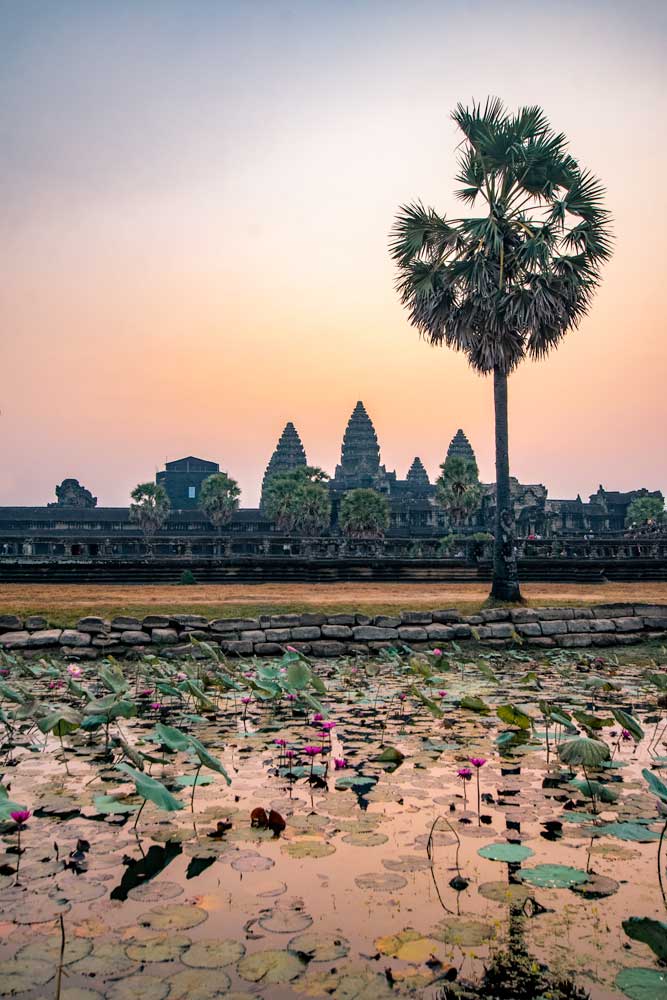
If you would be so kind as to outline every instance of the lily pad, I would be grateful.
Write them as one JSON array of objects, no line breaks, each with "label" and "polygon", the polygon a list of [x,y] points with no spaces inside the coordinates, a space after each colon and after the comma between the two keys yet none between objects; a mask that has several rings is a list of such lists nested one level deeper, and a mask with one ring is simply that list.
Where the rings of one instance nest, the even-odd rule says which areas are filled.
[{"label": "lily pad", "polygon": [[141,925],[157,930],[171,931],[188,929],[197,926],[205,921],[208,917],[208,912],[200,907],[184,904],[167,904],[157,907],[141,915],[138,921]]},{"label": "lily pad", "polygon": [[518,863],[522,862],[533,855],[534,851],[530,848],[523,845],[507,843],[493,843],[479,848],[477,853],[481,856],[489,860],[510,863]]},{"label": "lily pad", "polygon": [[407,880],[400,875],[387,873],[369,873],[360,875],[355,878],[356,885],[361,889],[379,892],[394,892],[403,889],[407,884]]},{"label": "lily pad", "polygon": [[219,969],[207,970],[188,968],[169,977],[169,1000],[214,1000],[228,993],[232,983],[228,975]]},{"label": "lily pad", "polygon": [[105,1000],[135,1000],[139,997],[143,1000],[165,1000],[169,993],[169,981],[159,979],[144,972],[139,973],[118,981],[109,986],[104,994]]},{"label": "lily pad", "polygon": [[566,888],[586,882],[589,877],[588,873],[580,869],[557,864],[543,864],[530,868],[521,869],[520,877],[522,881],[536,887],[547,888]]},{"label": "lily pad", "polygon": [[190,946],[181,957],[181,962],[190,967],[216,969],[235,963],[245,955],[246,949],[242,943],[233,939],[209,939],[197,941]]},{"label": "lily pad", "polygon": [[134,961],[144,963],[149,962],[154,963],[180,960],[182,954],[191,943],[190,938],[184,936],[161,934],[141,940],[135,940],[126,947],[126,955]]},{"label": "lily pad", "polygon": [[247,955],[237,963],[238,974],[247,981],[264,984],[279,984],[289,982],[300,976],[306,967],[306,962],[298,955],[286,950],[274,949],[268,949]]},{"label": "lily pad", "polygon": [[631,1000],[667,1000],[667,972],[649,968],[636,967],[623,969],[616,976],[615,985]]},{"label": "lily pad", "polygon": [[323,962],[334,961],[344,957],[349,953],[350,945],[349,941],[341,935],[326,934],[316,931],[308,931],[291,939],[288,943],[289,950],[307,955],[310,960]]}]

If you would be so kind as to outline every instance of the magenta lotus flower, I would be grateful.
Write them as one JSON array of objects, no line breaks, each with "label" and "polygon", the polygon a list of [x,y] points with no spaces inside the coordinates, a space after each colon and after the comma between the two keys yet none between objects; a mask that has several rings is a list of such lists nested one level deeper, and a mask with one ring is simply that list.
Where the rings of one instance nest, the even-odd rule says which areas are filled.
[{"label": "magenta lotus flower", "polygon": [[297,697],[293,694],[289,694],[289,693],[285,695],[286,700],[291,701],[295,701]]},{"label": "magenta lotus flower", "polygon": [[152,702],[150,706],[151,709],[155,711],[160,711],[163,707],[162,703],[158,702]]},{"label": "magenta lotus flower", "polygon": [[343,769],[347,766],[347,762],[345,758],[334,758],[334,765],[336,770]]},{"label": "magenta lotus flower", "polygon": [[632,735],[631,734],[627,729],[623,729],[621,734],[622,738],[624,741],[628,741],[632,739]]},{"label": "magenta lotus flower", "polygon": [[462,768],[458,769],[457,773],[459,777],[465,780],[471,780],[473,772],[467,767]]},{"label": "magenta lotus flower", "polygon": [[82,668],[76,664],[69,664],[67,668],[67,672],[73,677],[80,677],[83,672]]},{"label": "magenta lotus flower", "polygon": [[296,752],[295,751],[291,749],[287,749],[285,752],[285,757],[291,759],[295,757],[296,756]]},{"label": "magenta lotus flower", "polygon": [[438,648],[434,648],[432,652],[432,654],[438,656],[442,655],[442,650]]},{"label": "magenta lotus flower", "polygon": [[407,697],[406,693],[401,693],[398,695],[398,699],[402,702],[405,701]]},{"label": "magenta lotus flower", "polygon": [[325,732],[329,732],[336,727],[336,723],[333,721],[327,721],[323,723],[321,728]]},{"label": "magenta lotus flower", "polygon": [[292,653],[296,653],[298,652],[296,648],[292,645],[288,645],[285,647],[288,652]]},{"label": "magenta lotus flower", "polygon": [[10,812],[10,815],[14,822],[20,825],[26,822],[30,818],[31,814],[31,810],[18,810]]},{"label": "magenta lotus flower", "polygon": [[310,745],[304,747],[304,753],[308,756],[313,757],[322,753],[322,746]]},{"label": "magenta lotus flower", "polygon": [[322,722],[324,718],[323,714],[319,713],[315,713],[313,717],[313,723],[317,723]]},{"label": "magenta lotus flower", "polygon": [[245,697],[241,698],[241,702],[245,705],[247,705],[251,703],[252,699],[248,696],[243,696]]},{"label": "magenta lotus flower", "polygon": [[486,762],[486,758],[480,758],[476,757],[469,759],[471,764],[476,768],[481,768]]},{"label": "magenta lotus flower", "polygon": [[286,740],[281,738],[278,738],[274,741],[277,746],[281,747],[285,747],[287,744]]},{"label": "magenta lotus flower", "polygon": [[177,672],[176,677],[179,681],[183,681],[187,679],[187,674],[184,672],[181,671]]},{"label": "magenta lotus flower", "polygon": [[443,698],[446,696],[447,692],[448,691],[443,690],[439,690],[438,693],[439,697]]},{"label": "magenta lotus flower", "polygon": [[152,694],[154,689],[145,689],[141,691],[140,690],[139,695],[141,697],[147,697]]}]

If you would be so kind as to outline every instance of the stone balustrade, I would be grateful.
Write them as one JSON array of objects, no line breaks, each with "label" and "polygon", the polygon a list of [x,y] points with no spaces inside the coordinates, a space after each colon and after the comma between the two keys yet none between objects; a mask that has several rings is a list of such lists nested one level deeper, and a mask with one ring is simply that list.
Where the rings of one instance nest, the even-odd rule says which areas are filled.
[{"label": "stone balustrade", "polygon": [[609,647],[667,638],[667,605],[629,604],[609,604],[588,607],[489,609],[467,617],[451,609],[427,611],[401,611],[391,615],[335,614],[304,613],[209,620],[203,616],[183,614],[147,616],[141,619],[123,615],[107,621],[99,617],[83,617],[74,628],[62,628],[35,614],[24,619],[11,615],[0,615],[0,650],[32,657],[56,653],[71,659],[92,659],[110,654],[123,657],[149,652],[167,656],[198,655],[191,638],[217,645],[225,655],[270,657],[282,655],[287,645],[314,657],[333,657],[354,654],[370,654],[389,647],[408,646],[416,650],[446,648],[448,643],[480,643],[491,647],[520,646],[543,648],[576,648]]}]

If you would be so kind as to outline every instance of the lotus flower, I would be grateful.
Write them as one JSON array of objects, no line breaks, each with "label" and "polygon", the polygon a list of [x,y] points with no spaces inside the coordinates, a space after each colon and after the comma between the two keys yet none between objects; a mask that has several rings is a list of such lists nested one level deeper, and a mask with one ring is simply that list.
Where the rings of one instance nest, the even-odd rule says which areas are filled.
[{"label": "lotus flower", "polygon": [[17,810],[11,812],[10,815],[12,819],[16,823],[20,825],[26,822],[30,818],[31,814],[31,810]]},{"label": "lotus flower", "polygon": [[334,766],[336,770],[343,769],[347,766],[347,762],[345,758],[334,758]]},{"label": "lotus flower", "polygon": [[317,723],[322,722],[324,718],[323,714],[322,714],[318,712],[314,714],[313,719],[313,723]]},{"label": "lotus flower", "polygon": [[277,746],[281,747],[285,747],[287,744],[286,740],[281,738],[278,738],[274,741]]},{"label": "lotus flower", "polygon": [[471,780],[473,772],[467,767],[462,768],[458,769],[457,773],[459,777],[465,780]]},{"label": "lotus flower", "polygon": [[333,721],[327,721],[322,723],[322,727],[321,727],[324,732],[329,732],[336,727],[336,723]]},{"label": "lotus flower", "polygon": [[322,753],[323,747],[314,745],[309,745],[304,747],[304,753],[308,756],[313,757],[317,755]]},{"label": "lotus flower", "polygon": [[434,648],[432,652],[432,655],[441,656],[442,654],[442,650],[438,648]]},{"label": "lotus flower", "polygon": [[486,762],[486,758],[480,758],[476,757],[469,759],[471,764],[476,768],[481,768]]},{"label": "lotus flower", "polygon": [[296,653],[298,652],[296,648],[292,645],[288,645],[285,647],[288,652],[292,653]]},{"label": "lotus flower", "polygon": [[76,664],[68,664],[67,671],[71,677],[78,677],[82,676],[83,672],[82,668]]}]

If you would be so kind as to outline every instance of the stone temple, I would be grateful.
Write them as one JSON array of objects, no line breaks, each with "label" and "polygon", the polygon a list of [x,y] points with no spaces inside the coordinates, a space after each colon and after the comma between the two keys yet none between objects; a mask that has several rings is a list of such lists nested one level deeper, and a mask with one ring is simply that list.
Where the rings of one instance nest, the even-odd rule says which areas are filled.
[{"label": "stone temple", "polygon": [[[342,438],[340,460],[328,485],[332,501],[331,537],[336,536],[337,511],[344,493],[357,488],[371,488],[386,496],[391,511],[387,539],[436,542],[453,531],[471,534],[493,530],[496,485],[483,483],[480,507],[461,528],[453,528],[438,501],[436,487],[419,457],[413,459],[403,479],[383,465],[377,433],[363,402],[358,401],[350,416]],[[0,556],[44,555],[51,558],[75,555],[119,555],[136,551],[138,529],[129,520],[129,507],[98,507],[97,498],[76,479],[67,478],[56,489],[56,501],[43,507],[0,507]],[[551,499],[543,483],[523,484],[513,477],[510,485],[518,538],[604,537],[623,532],[628,505],[638,496],[662,497],[662,493],[641,489],[624,492],[606,490],[602,486],[585,501],[579,496],[574,499]],[[217,462],[191,456],[168,462],[155,479],[166,488],[173,509],[161,534],[178,551],[197,551],[196,536],[206,537],[214,530],[197,504],[203,480],[220,469]],[[275,530],[261,503],[257,508],[240,507],[225,532],[251,540],[240,551],[270,553]],[[267,464],[262,483],[262,498],[272,476],[307,465],[307,454],[295,425],[288,421]],[[476,461],[474,450],[461,428],[453,436],[441,460],[453,454]]]}]

